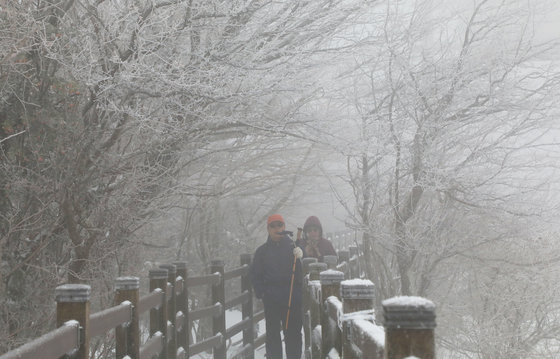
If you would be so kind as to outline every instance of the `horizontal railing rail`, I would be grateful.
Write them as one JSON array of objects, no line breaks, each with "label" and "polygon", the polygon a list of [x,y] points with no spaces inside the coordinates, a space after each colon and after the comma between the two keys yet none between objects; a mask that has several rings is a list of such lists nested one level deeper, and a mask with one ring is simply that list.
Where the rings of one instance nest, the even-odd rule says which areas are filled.
[{"label": "horizontal railing rail", "polygon": [[164,346],[164,338],[161,332],[155,332],[148,340],[140,349],[140,359],[148,359],[152,358],[157,355],[163,350]]},{"label": "horizontal railing rail", "polygon": [[218,284],[221,280],[221,275],[218,273],[214,273],[212,274],[195,277],[189,277],[187,281],[187,286],[192,288],[192,287],[204,285],[214,285]]},{"label": "horizontal railing rail", "polygon": [[248,291],[244,291],[244,292],[237,296],[225,302],[225,309],[227,310],[247,302],[252,294]]},{"label": "horizontal railing rail", "polygon": [[66,354],[76,350],[80,346],[79,323],[76,321],[69,321],[62,326],[14,350],[0,356],[1,359],[18,359],[29,358],[56,359]]},{"label": "horizontal railing rail", "polygon": [[142,314],[149,310],[153,308],[159,307],[163,301],[164,296],[161,289],[157,288],[157,289],[153,291],[149,294],[141,298],[138,307],[138,314]]},{"label": "horizontal railing rail", "polygon": [[228,280],[243,276],[243,275],[247,275],[249,272],[249,266],[246,264],[234,269],[224,273],[224,280]]},{"label": "horizontal railing rail", "polygon": [[216,303],[216,304],[209,306],[193,310],[190,314],[190,320],[193,321],[199,320],[203,318],[211,316],[211,317],[215,317],[221,314],[222,310],[222,306],[221,303]]},{"label": "horizontal railing rail", "polygon": [[208,350],[213,349],[222,344],[223,340],[223,336],[220,334],[218,334],[203,340],[190,346],[190,354],[192,355],[196,355],[204,351]]},{"label": "horizontal railing rail", "polygon": [[114,307],[109,308],[91,315],[90,318],[90,338],[104,334],[108,331],[120,325],[124,325],[132,320],[132,305],[130,301]]}]

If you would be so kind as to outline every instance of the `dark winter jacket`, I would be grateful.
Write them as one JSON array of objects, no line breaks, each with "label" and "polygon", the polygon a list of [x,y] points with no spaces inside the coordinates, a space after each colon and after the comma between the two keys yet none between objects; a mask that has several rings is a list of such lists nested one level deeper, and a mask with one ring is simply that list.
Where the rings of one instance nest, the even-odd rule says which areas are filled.
[{"label": "dark winter jacket", "polygon": [[[281,240],[276,242],[268,238],[267,241],[256,250],[251,267],[251,278],[254,291],[257,298],[263,299],[263,301],[273,301],[281,305],[288,306],[294,258],[293,252],[294,244],[290,238],[286,236]],[[301,261],[297,259],[292,294],[292,303],[301,303],[302,293],[302,270]]]}]

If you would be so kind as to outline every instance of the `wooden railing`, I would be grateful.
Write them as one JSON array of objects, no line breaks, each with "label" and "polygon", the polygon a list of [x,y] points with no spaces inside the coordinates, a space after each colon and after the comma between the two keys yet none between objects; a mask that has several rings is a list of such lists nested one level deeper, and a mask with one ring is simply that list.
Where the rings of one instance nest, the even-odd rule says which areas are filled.
[{"label": "wooden railing", "polygon": [[[243,344],[237,353],[229,354],[230,358],[240,357],[253,358],[255,348],[265,342],[265,334],[257,338],[254,333],[255,324],[264,318],[264,311],[253,313],[253,298],[249,275],[251,255],[245,253],[241,258],[241,266],[225,272],[223,261],[212,261],[208,275],[193,277],[188,276],[186,262],[176,262],[172,264],[165,264],[149,271],[149,294],[139,297],[140,281],[138,277],[118,277],[115,283],[115,306],[90,315],[90,286],[82,284],[69,284],[56,287],[57,317],[57,329],[16,349],[1,355],[0,359],[57,358],[64,356],[80,359],[89,359],[90,339],[115,329],[115,358],[148,359],[154,358],[175,359],[188,358],[204,351],[213,351],[214,359],[226,359],[226,341],[239,333],[243,332]],[[211,285],[211,305],[189,311],[188,300],[189,289],[203,285]],[[212,335],[195,343],[190,342],[190,331],[192,323],[203,318],[212,318]],[[232,298],[225,298],[225,280],[241,278],[241,294]],[[225,311],[241,305],[242,321],[226,329]],[[149,337],[144,343],[140,343],[140,315],[149,312]]]},{"label": "wooden railing", "polygon": [[[115,280],[115,306],[90,315],[90,286],[81,284],[69,284],[56,287],[57,317],[57,329],[12,351],[1,355],[0,359],[55,358],[64,357],[89,359],[90,339],[115,329],[115,358],[120,359],[184,359],[211,350],[215,359],[254,358],[255,349],[264,344],[266,334],[256,336],[255,325],[264,318],[264,311],[254,312],[252,290],[249,277],[251,255],[243,254],[240,267],[225,272],[223,261],[213,261],[206,276],[188,277],[186,261],[162,265],[149,271],[149,294],[140,297],[139,277],[120,277]],[[316,259],[304,258],[304,330],[306,359],[341,358],[401,359],[412,357],[427,359],[434,359],[434,334],[435,322],[434,305],[426,299],[414,297],[398,297],[383,301],[384,327],[379,325],[373,308],[374,290],[373,282],[362,278],[358,249],[352,246],[349,251],[340,251],[338,256],[325,256],[323,263],[317,263]],[[188,303],[189,292],[193,287],[211,285],[211,305],[190,311]],[[191,344],[191,328],[193,323],[205,318],[212,318],[212,335]],[[232,298],[225,297],[225,280],[241,278],[241,294]],[[225,311],[241,305],[242,321],[226,328]],[[140,315],[149,312],[149,337],[144,343],[140,342]],[[243,344],[226,353],[226,341],[239,333],[243,333]]]},{"label": "wooden railing", "polygon": [[355,249],[352,256],[345,260],[345,254],[339,252],[339,262],[334,258],[324,257],[324,263],[317,263],[315,259],[305,258],[303,264],[305,274],[304,285],[304,315],[305,359],[337,358],[350,359],[403,359],[408,358],[435,359],[435,342],[434,338],[435,318],[435,306],[430,300],[418,297],[395,297],[382,301],[383,320],[379,321],[374,310],[374,286],[372,282],[362,278],[359,264],[360,258]]}]

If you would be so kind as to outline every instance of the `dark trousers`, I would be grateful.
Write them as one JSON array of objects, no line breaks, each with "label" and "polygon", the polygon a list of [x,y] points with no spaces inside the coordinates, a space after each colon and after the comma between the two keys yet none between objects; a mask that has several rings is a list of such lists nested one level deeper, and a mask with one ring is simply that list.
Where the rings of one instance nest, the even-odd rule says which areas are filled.
[{"label": "dark trousers", "polygon": [[266,355],[267,359],[282,359],[282,347],[280,330],[283,330],[287,359],[300,359],[302,346],[302,312],[301,303],[292,303],[290,310],[290,315],[288,321],[288,328],[286,331],[286,317],[288,308],[273,301],[265,301],[264,305],[266,328]]}]

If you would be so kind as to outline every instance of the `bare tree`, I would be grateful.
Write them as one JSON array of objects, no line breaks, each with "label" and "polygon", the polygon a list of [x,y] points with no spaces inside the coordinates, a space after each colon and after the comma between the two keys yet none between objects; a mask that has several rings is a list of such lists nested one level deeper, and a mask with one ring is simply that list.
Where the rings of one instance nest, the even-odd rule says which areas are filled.
[{"label": "bare tree", "polygon": [[[495,299],[511,282],[506,276],[524,276],[523,268],[505,265],[497,275],[490,275],[496,263],[486,259],[488,250],[499,263],[511,255],[512,246],[526,241],[534,235],[524,227],[530,222],[537,229],[542,227],[547,214],[554,209],[554,203],[546,199],[556,170],[553,149],[558,145],[549,134],[557,130],[554,119],[558,112],[556,101],[560,71],[546,57],[556,43],[535,43],[532,32],[533,10],[520,2],[476,1],[451,11],[440,1],[388,2],[371,10],[371,18],[379,21],[367,28],[371,36],[362,41],[363,46],[348,57],[347,65],[337,72],[338,76],[328,78],[338,95],[329,106],[331,117],[343,123],[344,129],[331,121],[332,145],[347,161],[348,175],[343,179],[350,185],[353,201],[343,191],[339,194],[355,227],[365,231],[362,239],[368,273],[378,286],[381,299],[398,294],[427,296],[447,304],[450,297],[457,299],[465,284],[465,272],[473,271],[472,280],[488,276],[487,287],[496,280],[496,292],[477,294],[469,304],[476,310],[481,302]],[[495,351],[474,346],[475,336],[484,337],[502,349],[504,357],[542,355],[542,346],[557,329],[548,318],[556,316],[556,304],[551,290],[538,300],[544,310],[537,315],[526,305],[508,321],[480,327],[469,325],[472,334],[461,345],[445,330],[464,324],[472,313],[461,311],[461,319],[444,310],[450,316],[442,320],[444,343],[451,339],[449,357],[498,357]],[[528,304],[526,294],[535,289],[525,280],[511,292],[513,302]],[[497,316],[514,315],[504,301],[497,300],[492,304]],[[476,258],[476,265],[465,269],[464,256]],[[547,268],[543,266],[537,272],[545,278]],[[503,333],[490,336],[490,328]],[[482,311],[472,315],[482,321]]]},{"label": "bare tree", "polygon": [[[8,2],[1,5],[2,26],[0,68],[1,174],[0,207],[2,225],[0,241],[2,296],[3,310],[3,342],[8,348],[27,336],[35,336],[44,324],[22,314],[21,307],[46,306],[40,310],[53,314],[42,300],[57,283],[87,281],[104,288],[106,278],[97,274],[99,270],[126,274],[142,261],[128,255],[177,247],[170,238],[146,238],[178,205],[201,210],[199,228],[183,226],[182,238],[196,236],[218,240],[222,230],[216,226],[224,215],[219,209],[223,199],[251,197],[249,181],[259,176],[237,172],[242,178],[231,181],[227,173],[217,173],[221,165],[211,161],[227,161],[231,142],[241,139],[252,145],[255,159],[269,151],[265,145],[259,149],[263,136],[297,136],[296,127],[306,120],[296,112],[314,90],[313,81],[305,82],[308,55],[340,28],[359,9],[350,1],[284,2],[262,1],[95,1],[51,0],[38,2]],[[289,199],[293,178],[270,175],[271,183],[286,185],[285,198],[255,211],[256,219]],[[199,251],[212,255],[204,246],[213,242],[200,241]],[[267,192],[263,179],[259,192]],[[179,198],[188,198],[187,203],[178,203]],[[95,303],[106,300],[101,294]]]}]

